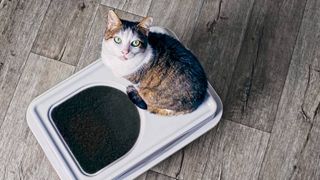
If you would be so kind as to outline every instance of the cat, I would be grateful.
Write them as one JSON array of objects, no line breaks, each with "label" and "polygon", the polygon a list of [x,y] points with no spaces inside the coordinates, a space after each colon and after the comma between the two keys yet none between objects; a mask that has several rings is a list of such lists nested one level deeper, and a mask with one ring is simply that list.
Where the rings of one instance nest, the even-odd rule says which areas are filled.
[{"label": "cat", "polygon": [[195,56],[175,38],[165,33],[150,31],[153,20],[151,17],[146,17],[138,22],[134,22],[120,19],[111,9],[107,15],[107,26],[103,37],[101,56],[103,63],[117,76],[122,77],[128,80],[133,84],[127,87],[127,92],[128,96],[133,103],[140,108],[156,114],[168,116],[190,113],[197,109],[202,103],[206,97],[208,84],[206,75],[201,65]]}]

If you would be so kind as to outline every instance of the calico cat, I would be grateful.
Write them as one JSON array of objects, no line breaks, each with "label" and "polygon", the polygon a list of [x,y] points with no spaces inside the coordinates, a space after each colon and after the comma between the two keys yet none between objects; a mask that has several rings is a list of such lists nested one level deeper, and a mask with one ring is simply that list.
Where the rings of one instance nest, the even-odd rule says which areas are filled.
[{"label": "calico cat", "polygon": [[107,25],[104,36],[101,55],[103,63],[111,69],[115,75],[125,78],[135,85],[127,87],[127,94],[131,101],[138,107],[160,115],[175,115],[189,113],[195,110],[205,100],[207,89],[207,79],[204,71],[201,65],[195,56],[176,39],[167,34],[154,32],[150,30],[153,19],[150,17],[146,17],[139,22],[134,22],[122,20],[110,9],[107,16]]}]

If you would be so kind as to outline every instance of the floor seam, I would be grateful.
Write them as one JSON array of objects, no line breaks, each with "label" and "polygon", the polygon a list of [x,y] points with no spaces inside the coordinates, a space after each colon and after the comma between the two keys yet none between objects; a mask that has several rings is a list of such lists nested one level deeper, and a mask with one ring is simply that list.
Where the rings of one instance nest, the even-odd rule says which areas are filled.
[{"label": "floor seam", "polygon": [[31,52],[29,53],[32,54],[42,57],[49,59],[56,62],[64,64],[70,66],[76,67],[76,66],[65,62],[54,59],[51,58],[37,53]]},{"label": "floor seam", "polygon": [[241,38],[241,41],[239,50],[236,57],[235,64],[235,65],[232,70],[232,73],[230,82],[228,84],[227,88],[227,92],[225,96],[226,97],[222,97],[223,101],[224,104],[226,102],[224,102],[228,96],[229,92],[229,89],[231,85],[232,80],[232,76],[233,77],[235,72],[236,66],[239,60],[239,56],[244,43],[245,37],[246,33],[247,34],[249,27],[248,29],[250,19],[251,19],[253,12],[254,6],[257,0],[253,0],[255,1],[251,5],[249,14],[246,20],[246,24],[244,32]]},{"label": "floor seam", "polygon": [[[78,67],[80,63],[80,59],[81,59],[84,52],[84,48],[85,48],[88,42],[88,39],[91,33],[92,29],[94,25],[94,23],[96,20],[97,14],[100,8],[101,5],[102,7],[102,5],[100,2],[97,6],[96,11],[93,18],[90,28],[86,37],[85,43],[84,44],[80,55],[78,61],[77,59],[77,63],[74,65],[72,65],[76,68],[74,69],[78,69],[75,71],[81,70],[79,69],[78,68]],[[66,64],[68,64],[67,62]],[[70,63],[69,65],[71,65]]]},{"label": "floor seam", "polygon": [[[168,177],[174,179],[178,179],[175,177],[173,177],[169,175],[159,172],[155,171],[151,169],[148,170],[151,171],[154,173],[155,173]],[[148,172],[148,171],[147,170],[147,172]]]},{"label": "floor seam", "polygon": [[230,119],[225,118],[221,118],[227,121],[231,121],[232,122],[246,127],[249,128],[259,131],[265,133],[271,134],[272,133],[264,130],[263,130],[250,126],[246,124],[241,123]]},{"label": "floor seam", "polygon": [[132,12],[130,12],[123,10],[119,8],[112,7],[105,5],[101,3],[98,5],[101,6],[111,9],[121,11],[126,13],[129,14],[140,17],[141,18],[145,16],[143,16],[139,15]]},{"label": "floor seam", "polygon": [[260,176],[262,171],[263,165],[266,160],[266,156],[268,152],[269,146],[270,148],[270,143],[274,128],[275,121],[276,121],[279,108],[279,107],[285,87],[286,82],[288,78],[290,68],[292,61],[293,55],[295,51],[295,49],[297,45],[298,38],[302,27],[302,24],[305,14],[306,7],[309,0],[306,0],[304,7],[304,8],[301,19],[300,18],[300,23],[298,31],[295,39],[294,44],[293,50],[291,55],[290,60],[288,67],[288,70],[285,77],[286,77],[285,80],[277,106],[276,114],[273,121],[271,128],[270,135],[268,139],[266,150],[264,154],[263,160],[260,167],[258,175],[258,179],[260,179]]},{"label": "floor seam", "polygon": [[39,28],[37,30],[35,39],[33,41],[29,51],[23,63],[19,69],[20,74],[19,75],[18,80],[15,87],[13,94],[8,105],[3,117],[3,119],[0,125],[0,131],[2,127],[7,116],[8,111],[12,103],[12,101],[16,93],[18,85],[19,85],[21,78],[22,75],[24,71],[25,67],[26,64],[28,60],[33,47],[35,42],[36,42],[39,31],[42,26],[42,22],[44,21],[46,15],[52,1],[53,0],[50,0],[50,1],[46,9],[46,11],[43,16],[42,20],[41,20]]}]

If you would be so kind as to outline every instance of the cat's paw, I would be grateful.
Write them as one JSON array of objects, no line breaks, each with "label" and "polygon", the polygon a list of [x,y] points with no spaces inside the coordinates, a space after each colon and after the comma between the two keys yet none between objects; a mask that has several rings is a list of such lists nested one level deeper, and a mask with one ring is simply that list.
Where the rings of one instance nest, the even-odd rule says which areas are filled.
[{"label": "cat's paw", "polygon": [[127,94],[131,94],[129,93],[136,91],[135,87],[133,85],[129,85],[126,90]]},{"label": "cat's paw", "polygon": [[147,105],[141,97],[140,97],[138,92],[134,86],[131,85],[127,87],[127,94],[130,100],[137,106],[142,109],[146,109],[145,110],[147,109]]}]

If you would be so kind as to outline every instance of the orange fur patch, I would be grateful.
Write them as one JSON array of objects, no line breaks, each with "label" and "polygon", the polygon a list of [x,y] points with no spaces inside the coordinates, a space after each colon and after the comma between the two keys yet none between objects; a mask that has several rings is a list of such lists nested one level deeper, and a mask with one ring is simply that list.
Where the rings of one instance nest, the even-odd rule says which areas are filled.
[{"label": "orange fur patch", "polygon": [[120,30],[122,26],[121,23],[120,25],[116,27],[111,30],[106,29],[104,38],[106,39],[104,40],[107,40],[114,37],[115,34],[120,31]]}]

